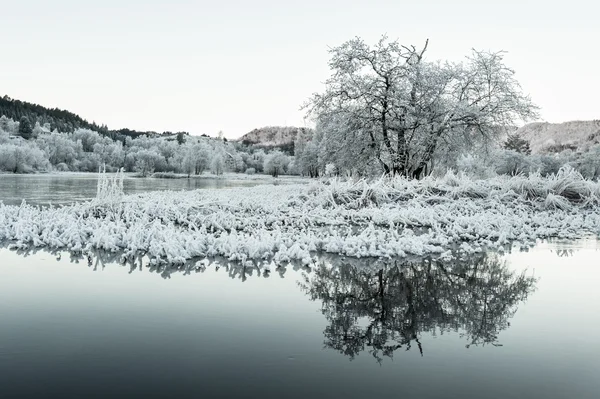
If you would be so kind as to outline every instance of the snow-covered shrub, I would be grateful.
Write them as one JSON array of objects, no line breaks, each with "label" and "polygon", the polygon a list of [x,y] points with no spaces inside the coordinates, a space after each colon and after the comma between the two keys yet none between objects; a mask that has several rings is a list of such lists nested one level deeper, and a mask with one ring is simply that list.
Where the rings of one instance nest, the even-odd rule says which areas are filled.
[{"label": "snow-covered shrub", "polygon": [[33,117],[31,123],[36,125],[31,132],[27,131],[27,136],[36,140],[25,140],[19,134],[19,123],[5,117],[0,117],[0,144],[10,144],[21,147],[36,147],[44,151],[49,162],[57,170],[65,169],[56,165],[65,164],[71,171],[96,171],[99,165],[106,165],[106,170],[117,170],[123,167],[129,172],[138,171],[143,177],[155,172],[166,172],[192,174],[199,174],[210,168],[218,174],[228,171],[243,173],[247,168],[253,168],[258,172],[262,172],[265,155],[264,150],[257,150],[226,141],[207,137],[188,136],[183,140],[176,139],[173,134],[162,134],[142,135],[135,138],[129,136],[130,132],[108,132],[104,129],[100,132],[87,129],[77,129],[73,132],[49,131],[50,126],[47,122],[42,126]]},{"label": "snow-covered shrub", "polygon": [[83,148],[80,141],[76,142],[69,139],[68,135],[54,131],[50,134],[46,134],[40,135],[36,141],[37,145],[46,153],[49,161],[52,165],[56,165],[60,163],[64,163],[72,167],[76,161],[80,161],[83,156]]},{"label": "snow-covered shrub", "polygon": [[0,130],[4,131],[10,135],[16,135],[18,134],[19,126],[19,122],[15,121],[10,118],[5,117],[7,116],[2,115],[1,117],[0,115]]},{"label": "snow-covered shrub", "polygon": [[88,152],[84,152],[78,161],[72,165],[76,167],[78,171],[87,172],[92,172],[97,171],[101,163],[100,157],[96,153]]},{"label": "snow-covered shrub", "polygon": [[61,172],[65,172],[69,171],[69,166],[65,163],[60,163],[55,166],[55,170]]},{"label": "snow-covered shrub", "polygon": [[584,179],[573,169],[563,168],[557,174],[545,179],[538,173],[518,177],[499,176],[484,180],[476,180],[462,174],[452,173],[441,179],[410,180],[403,178],[382,178],[375,181],[331,179],[306,185],[263,185],[258,187],[184,192],[155,192],[125,197],[122,192],[123,175],[109,177],[105,174],[99,177],[98,196],[94,201],[56,208],[42,208],[31,206],[0,206],[0,240],[12,240],[14,245],[22,248],[28,245],[83,251],[101,250],[114,252],[123,251],[125,257],[146,253],[154,264],[179,264],[196,257],[224,257],[231,261],[272,261],[279,264],[294,260],[309,264],[314,253],[321,252],[343,255],[350,258],[427,256],[446,259],[455,255],[455,251],[470,253],[502,248],[516,241],[525,246],[533,245],[536,239],[552,237],[575,238],[591,233],[600,234],[600,183]]},{"label": "snow-covered shrub", "polygon": [[325,165],[325,170],[324,172],[325,176],[334,176],[337,174],[337,170],[336,165],[332,163],[329,163]]},{"label": "snow-covered shrub", "polygon": [[463,154],[457,159],[456,163],[458,171],[472,177],[477,178],[489,178],[495,175],[495,173],[491,165],[486,160],[472,154]]},{"label": "snow-covered shrub", "polygon": [[24,146],[16,144],[0,144],[0,171],[3,171],[17,173],[30,173],[36,171],[47,171],[50,166],[45,153],[35,146]]},{"label": "snow-covered shrub", "polygon": [[8,143],[9,141],[9,133],[4,131],[5,130],[0,129],[0,144]]},{"label": "snow-covered shrub", "polygon": [[534,167],[532,160],[528,155],[511,150],[498,150],[494,156],[495,173],[513,176],[521,174],[528,175]]},{"label": "snow-covered shrub", "polygon": [[102,141],[102,138],[99,133],[89,129],[76,129],[71,135],[71,140],[74,142],[81,142],[82,148],[84,152],[92,152],[94,149],[94,145]]},{"label": "snow-covered shrub", "polygon": [[222,175],[224,172],[224,162],[222,154],[218,154],[213,157],[213,158],[211,162],[211,173],[217,175]]},{"label": "snow-covered shrub", "polygon": [[157,169],[162,169],[165,162],[164,157],[155,150],[153,149],[148,150],[142,149],[135,153],[135,165],[134,170],[139,173],[141,177],[146,177],[153,173]]},{"label": "snow-covered shrub", "polygon": [[98,142],[93,145],[93,152],[98,158],[99,164],[107,165],[107,169],[110,167],[118,169],[124,166],[125,151],[121,142],[117,141],[113,142],[110,138],[105,138]]},{"label": "snow-covered shrub", "polygon": [[288,156],[284,154],[280,151],[273,151],[266,156],[264,160],[264,172],[273,176],[273,177],[277,177],[281,174],[286,173],[290,160]]},{"label": "snow-covered shrub", "polygon": [[534,168],[539,171],[542,176],[547,176],[558,173],[561,167],[565,165],[566,160],[562,158],[559,154],[540,154],[538,155],[531,156],[532,162]]},{"label": "snow-covered shrub", "polygon": [[570,164],[587,179],[596,179],[600,178],[600,145],[596,145],[588,149],[590,150],[580,155]]},{"label": "snow-covered shrub", "polygon": [[254,175],[256,172],[255,168],[247,168],[245,172],[245,174],[250,175]]},{"label": "snow-covered shrub", "polygon": [[299,167],[296,161],[295,157],[290,157],[290,162],[287,167],[286,173],[289,175],[293,175],[297,176],[301,174],[300,171]]}]

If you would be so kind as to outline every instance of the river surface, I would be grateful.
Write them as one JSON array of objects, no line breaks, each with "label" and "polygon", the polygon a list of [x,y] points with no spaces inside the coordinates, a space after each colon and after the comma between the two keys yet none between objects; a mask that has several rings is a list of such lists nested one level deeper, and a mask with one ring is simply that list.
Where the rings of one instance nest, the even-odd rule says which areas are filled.
[{"label": "river surface", "polygon": [[[84,201],[96,197],[98,174],[92,173],[55,173],[53,174],[35,174],[29,175],[7,174],[0,174],[0,200],[7,205],[19,205],[24,200],[31,205],[65,205],[77,201]],[[124,181],[124,194],[135,194],[149,191],[168,190],[180,191],[186,190],[223,188],[245,186],[254,186],[260,184],[271,184],[274,180],[268,177],[249,179],[242,175],[238,177],[231,175],[226,178],[210,176],[194,176],[192,178],[174,179],[142,178],[126,175]],[[287,176],[283,181],[299,181],[299,179]]]},{"label": "river surface", "polygon": [[145,262],[121,265],[92,258],[76,262],[65,253],[21,253],[0,249],[0,398],[96,398],[111,397],[142,398],[202,398],[211,397],[336,398],[401,397],[414,398],[597,398],[600,391],[600,319],[598,315],[600,271],[598,244],[592,241],[566,245],[542,245],[526,253],[515,253],[502,257],[490,254],[455,263],[425,261],[370,264],[330,258],[312,266],[258,269],[225,264],[192,271],[148,268]]},{"label": "river surface", "polygon": [[443,262],[431,259],[383,261],[323,257],[310,267],[211,263],[200,267],[194,263],[178,268],[152,268],[144,258],[120,264],[118,254],[100,254],[78,260],[66,252],[14,251],[0,245],[0,398],[374,398],[378,397],[429,398],[493,398],[596,399],[600,397],[600,243],[592,239],[583,241],[542,243],[528,252],[477,254],[461,261]]}]

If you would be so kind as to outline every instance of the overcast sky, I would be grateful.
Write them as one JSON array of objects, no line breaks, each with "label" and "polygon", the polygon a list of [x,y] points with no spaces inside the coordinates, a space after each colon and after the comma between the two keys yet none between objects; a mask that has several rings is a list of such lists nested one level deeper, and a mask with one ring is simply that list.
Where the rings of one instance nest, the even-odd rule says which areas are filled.
[{"label": "overcast sky", "polygon": [[372,43],[384,34],[405,44],[420,45],[429,37],[429,59],[459,59],[473,49],[508,51],[505,62],[515,70],[524,89],[542,109],[542,119],[552,122],[572,120],[600,119],[600,28],[597,20],[599,8],[592,0],[569,0],[558,5],[545,1],[511,0],[495,1],[305,0],[301,1],[263,0],[230,1],[136,0],[16,0],[2,2],[0,17],[0,35],[3,53],[0,63],[0,94],[48,106],[66,109],[111,128],[126,127],[139,130],[174,131],[184,130],[195,134],[224,132],[226,137],[235,138],[257,127],[268,125],[304,125],[303,112],[298,109],[312,92],[319,91],[328,75],[327,50],[357,35]]}]

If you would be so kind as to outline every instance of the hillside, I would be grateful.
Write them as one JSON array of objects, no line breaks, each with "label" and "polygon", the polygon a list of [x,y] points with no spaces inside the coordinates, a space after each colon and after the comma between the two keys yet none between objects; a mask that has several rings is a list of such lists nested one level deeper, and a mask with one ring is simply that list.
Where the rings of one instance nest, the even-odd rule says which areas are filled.
[{"label": "hillside", "polygon": [[312,129],[301,127],[292,127],[270,126],[253,130],[239,138],[237,141],[247,145],[252,145],[256,147],[269,148],[279,148],[287,152],[293,153],[294,143],[298,140],[309,141],[313,133]]},{"label": "hillside", "polygon": [[566,149],[579,150],[587,150],[590,146],[600,143],[600,120],[594,120],[592,121],[573,121],[561,123],[556,123],[540,122],[530,123],[518,129],[516,133],[530,142],[530,147],[533,153],[548,152],[559,152]]},{"label": "hillside", "polygon": [[[0,97],[0,116],[4,116],[18,122],[23,117],[27,118],[32,126],[38,123],[42,126],[46,125],[49,130],[57,130],[60,132],[72,132],[77,129],[82,128],[90,129],[113,138],[124,137],[122,136],[137,137],[143,135],[152,136],[156,136],[160,134],[153,131],[137,131],[125,128],[110,131],[106,125],[99,125],[93,122],[91,123],[74,113],[64,110],[56,108],[48,108],[41,105],[15,99],[6,96]],[[163,132],[162,135],[170,136],[179,133],[190,134],[186,132]]]},{"label": "hillside", "polygon": [[14,99],[6,96],[0,97],[0,116],[5,116],[19,122],[22,117],[26,117],[33,126],[37,121],[41,126],[48,124],[51,130],[57,129],[62,132],[71,132],[76,129],[81,128],[86,128],[98,131],[107,131],[106,126],[100,126],[94,123],[90,123],[78,115],[68,111],[56,108],[47,108],[40,105]]}]

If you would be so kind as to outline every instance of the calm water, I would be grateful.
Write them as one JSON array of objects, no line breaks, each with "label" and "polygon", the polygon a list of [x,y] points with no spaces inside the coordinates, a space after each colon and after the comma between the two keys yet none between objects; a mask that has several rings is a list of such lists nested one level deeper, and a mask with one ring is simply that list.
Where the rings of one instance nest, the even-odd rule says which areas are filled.
[{"label": "calm water", "polygon": [[[412,398],[600,398],[600,317],[597,310],[600,303],[600,246],[594,239],[576,243],[540,245],[532,251],[504,256],[480,255],[461,262],[439,263],[428,259],[412,262],[379,262],[328,258],[310,267],[261,268],[211,265],[202,270],[149,268],[144,260],[120,266],[115,255],[100,254],[96,258],[76,260],[66,253],[14,252],[0,246],[0,398],[209,398],[214,397],[339,398],[401,397]],[[0,175],[0,199],[7,203],[62,203],[94,197],[96,190],[96,175],[52,175],[22,176]],[[186,189],[258,184],[254,182],[199,179],[170,180],[129,178],[125,182],[126,193],[163,189]]]},{"label": "calm water", "polygon": [[[51,203],[55,205],[66,204],[76,201],[88,200],[96,196],[98,175],[94,173],[87,174],[83,173],[77,174],[67,173],[63,174],[45,174],[25,175],[0,174],[0,200],[9,205],[19,205],[24,198],[28,203],[36,205],[44,205]],[[240,186],[253,186],[259,184],[269,183],[270,181],[221,179],[194,177],[190,179],[168,179],[138,178],[126,176],[124,183],[124,190],[126,194],[131,194],[149,191],[164,190],[191,190],[205,188],[222,188]]]},{"label": "calm water", "polygon": [[199,271],[148,268],[145,263],[122,265],[110,262],[110,258],[75,261],[66,254],[18,253],[0,248],[0,398],[207,398],[211,397],[338,398],[402,397],[413,398],[599,398],[600,388],[600,319],[598,315],[600,272],[598,245],[594,240],[568,245],[541,245],[533,251],[500,257],[488,255],[450,264],[426,260],[408,263],[370,263],[366,260],[352,264],[332,257],[308,268],[292,267],[260,269],[210,265]]}]

